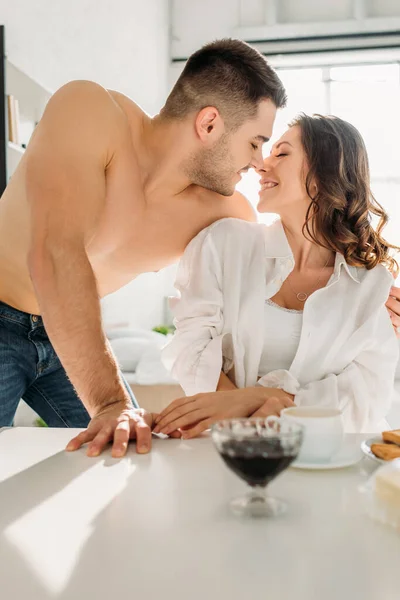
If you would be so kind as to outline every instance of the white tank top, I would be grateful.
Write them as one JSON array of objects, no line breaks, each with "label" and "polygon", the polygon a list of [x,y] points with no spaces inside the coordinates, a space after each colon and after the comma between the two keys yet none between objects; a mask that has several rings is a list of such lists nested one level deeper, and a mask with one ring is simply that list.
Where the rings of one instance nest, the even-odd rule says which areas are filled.
[{"label": "white tank top", "polygon": [[275,370],[280,369],[288,370],[292,364],[298,348],[302,326],[303,312],[285,308],[279,306],[269,299],[265,300],[264,317],[264,344],[260,362],[258,376],[261,377]]}]

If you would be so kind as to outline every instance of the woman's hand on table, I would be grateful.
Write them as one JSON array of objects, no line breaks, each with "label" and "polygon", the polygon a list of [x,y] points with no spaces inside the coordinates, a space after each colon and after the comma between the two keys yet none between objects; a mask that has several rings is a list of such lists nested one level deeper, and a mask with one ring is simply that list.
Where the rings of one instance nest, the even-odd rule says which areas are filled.
[{"label": "woman's hand on table", "polygon": [[[291,400],[284,399],[278,394],[274,396],[269,396],[259,409],[250,416],[255,417],[265,418],[272,415],[276,416],[280,416],[280,412],[285,408],[296,406],[293,400],[294,396],[289,394],[286,395],[291,397]],[[281,392],[281,390],[273,390],[276,392]]]},{"label": "woman's hand on table", "polygon": [[221,419],[246,417],[257,414],[260,409],[266,410],[269,405],[270,414],[278,414],[282,408],[293,406],[293,396],[279,389],[260,387],[247,388],[197,394],[193,396],[178,399],[173,402],[155,418],[156,425],[153,431],[157,433],[163,433],[169,435],[178,430],[182,430],[182,437],[186,439],[196,437],[209,428],[212,424]]}]

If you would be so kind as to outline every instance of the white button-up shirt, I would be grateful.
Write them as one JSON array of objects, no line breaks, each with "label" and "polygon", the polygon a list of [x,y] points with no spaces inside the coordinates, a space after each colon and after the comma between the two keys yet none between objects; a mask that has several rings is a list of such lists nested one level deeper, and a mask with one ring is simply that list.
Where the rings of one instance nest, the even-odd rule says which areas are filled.
[{"label": "white button-up shirt", "polygon": [[[164,361],[187,395],[216,390],[221,370],[234,373],[235,384],[240,388],[256,385],[264,339],[264,301],[276,294],[294,266],[294,259],[280,220],[269,226],[232,219],[222,219],[199,233],[188,246],[180,263],[175,286],[180,292],[180,298],[174,302],[176,333],[163,352]],[[366,432],[377,431],[385,427],[384,419],[390,407],[398,354],[398,344],[385,305],[393,279],[384,266],[380,265],[371,270],[349,266],[342,255],[337,254],[333,274],[326,287],[316,291],[305,301],[301,334],[297,352],[289,370],[275,370],[262,377],[257,384],[281,389],[295,395],[295,405],[335,407],[341,409],[346,432]]]}]

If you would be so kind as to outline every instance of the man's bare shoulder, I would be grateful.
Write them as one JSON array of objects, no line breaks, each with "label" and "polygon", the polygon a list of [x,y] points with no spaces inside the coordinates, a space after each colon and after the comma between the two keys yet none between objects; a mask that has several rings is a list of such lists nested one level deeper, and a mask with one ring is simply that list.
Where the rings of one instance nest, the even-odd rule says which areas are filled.
[{"label": "man's bare shoulder", "polygon": [[233,195],[229,197],[225,197],[217,193],[206,190],[200,194],[202,195],[204,204],[208,206],[213,218],[209,221],[211,222],[225,218],[235,218],[257,223],[257,214],[254,208],[248,200],[242,193],[235,191]]},{"label": "man's bare shoulder", "polygon": [[130,98],[120,92],[113,90],[108,90],[109,93],[118,106],[123,111],[129,122],[133,133],[137,131],[140,135],[142,128],[143,124],[150,121],[150,118],[141,107]]},{"label": "man's bare shoulder", "polygon": [[61,104],[61,99],[65,103],[72,103],[77,101],[87,99],[87,102],[95,112],[97,108],[102,109],[107,108],[116,120],[121,120],[121,116],[125,117],[125,123],[136,121],[138,125],[145,120],[149,118],[139,105],[125,95],[117,91],[107,89],[92,81],[84,80],[76,80],[68,83],[61,87],[55,94]]},{"label": "man's bare shoulder", "polygon": [[109,91],[99,84],[92,81],[84,80],[75,80],[67,83],[58,89],[53,95],[48,104],[48,108],[55,110],[64,110],[69,107],[79,108],[81,106],[89,106],[95,115],[98,110],[108,109],[110,113],[114,112],[115,116],[122,113],[119,107],[114,100]]},{"label": "man's bare shoulder", "polygon": [[32,141],[28,147],[30,152],[41,143],[47,144],[50,139],[62,139],[67,149],[79,143],[84,143],[98,149],[98,153],[107,148],[107,155],[114,147],[118,147],[121,138],[129,129],[128,122],[123,112],[107,90],[95,82],[83,80],[76,80],[68,83],[57,90],[48,102],[42,118],[32,137]]},{"label": "man's bare shoulder", "polygon": [[127,108],[127,109],[141,118],[144,116],[149,118],[143,109],[135,102],[131,98],[120,92],[115,90],[108,89],[107,91],[118,105],[123,109]]},{"label": "man's bare shoulder", "polygon": [[253,222],[257,222],[257,214],[254,208],[247,198],[240,192],[237,191],[228,199],[226,209],[223,210],[227,212],[222,217],[231,217]]}]

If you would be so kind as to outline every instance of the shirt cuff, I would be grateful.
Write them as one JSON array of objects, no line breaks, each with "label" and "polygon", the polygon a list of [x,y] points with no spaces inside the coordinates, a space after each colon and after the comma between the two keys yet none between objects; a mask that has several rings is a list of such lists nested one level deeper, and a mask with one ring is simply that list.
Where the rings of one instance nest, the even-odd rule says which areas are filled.
[{"label": "shirt cuff", "polygon": [[290,374],[290,372],[286,370],[276,370],[269,373],[258,380],[257,384],[266,387],[281,389],[290,394],[295,395],[299,392],[300,388],[300,384],[294,376]]}]

